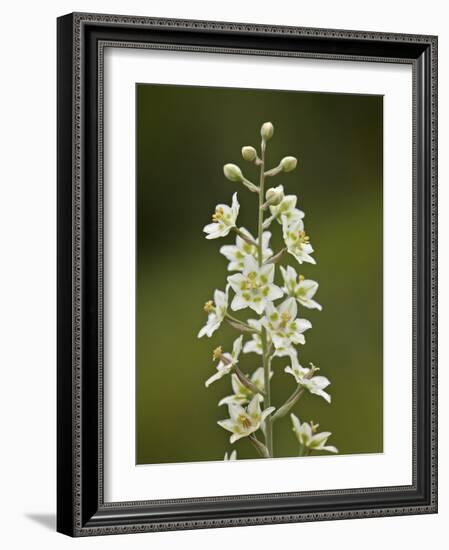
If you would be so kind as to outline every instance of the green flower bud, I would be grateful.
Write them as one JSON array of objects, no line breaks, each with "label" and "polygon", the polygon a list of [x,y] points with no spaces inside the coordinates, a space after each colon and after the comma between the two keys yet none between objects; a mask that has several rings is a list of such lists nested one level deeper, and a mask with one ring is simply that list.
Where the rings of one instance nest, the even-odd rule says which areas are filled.
[{"label": "green flower bud", "polygon": [[265,142],[269,140],[273,135],[274,131],[274,127],[272,123],[270,122],[266,122],[262,125],[261,130],[261,136],[262,138]]},{"label": "green flower bud", "polygon": [[285,157],[281,160],[280,165],[282,169],[282,171],[286,172],[290,172],[294,170],[296,168],[297,164],[297,160],[295,157],[290,156],[286,157]]},{"label": "green flower bud", "polygon": [[257,153],[255,148],[251,146],[244,146],[241,151],[243,159],[250,162],[254,161],[257,157]]},{"label": "green flower bud", "polygon": [[284,193],[283,186],[281,185],[274,188],[269,188],[266,192],[266,193],[265,197],[268,204],[274,206],[279,205],[281,201],[282,201],[284,197]]},{"label": "green flower bud", "polygon": [[240,168],[237,165],[233,164],[228,164],[224,165],[223,170],[225,177],[229,180],[233,182],[241,182],[243,179],[243,175]]}]

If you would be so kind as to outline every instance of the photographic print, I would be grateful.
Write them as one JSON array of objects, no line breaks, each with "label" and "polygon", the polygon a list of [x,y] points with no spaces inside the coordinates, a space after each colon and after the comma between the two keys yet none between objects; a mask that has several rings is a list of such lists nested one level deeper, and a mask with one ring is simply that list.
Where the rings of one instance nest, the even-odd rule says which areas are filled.
[{"label": "photographic print", "polygon": [[383,412],[382,309],[383,253],[382,240],[383,96],[143,84],[136,84],[137,241],[136,386],[137,464],[148,464],[383,452]]},{"label": "photographic print", "polygon": [[72,536],[82,536],[437,513],[437,36],[95,14],[73,13],[58,18],[58,480],[57,531]]}]

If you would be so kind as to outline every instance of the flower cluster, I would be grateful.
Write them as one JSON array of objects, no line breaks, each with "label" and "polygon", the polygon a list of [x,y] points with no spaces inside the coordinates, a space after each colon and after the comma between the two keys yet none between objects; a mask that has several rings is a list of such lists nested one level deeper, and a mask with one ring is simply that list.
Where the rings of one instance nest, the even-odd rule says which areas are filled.
[{"label": "flower cluster", "polygon": [[[246,228],[238,225],[239,205],[237,192],[233,193],[231,205],[221,204],[216,206],[211,222],[203,228],[207,240],[235,235],[235,244],[222,245],[220,252],[228,262],[227,269],[230,273],[224,290],[215,290],[213,298],[205,303],[204,309],[208,316],[206,324],[198,333],[198,337],[210,337],[225,321],[241,334],[234,341],[231,351],[223,351],[221,345],[213,351],[213,360],[217,362],[215,371],[205,382],[206,387],[223,378],[230,377],[232,393],[222,398],[217,405],[227,405],[229,417],[217,423],[229,433],[231,445],[243,438],[248,438],[261,457],[273,457],[273,428],[276,421],[288,414],[305,392],[321,397],[330,404],[332,397],[324,390],[331,384],[326,377],[315,375],[319,369],[312,364],[307,369],[299,364],[298,347],[306,343],[305,333],[312,328],[311,321],[302,317],[300,308],[322,310],[321,306],[314,298],[319,286],[317,282],[306,278],[290,265],[280,266],[281,284],[276,283],[276,264],[285,262],[292,256],[300,266],[305,263],[315,264],[314,250],[304,227],[304,212],[297,207],[297,195],[285,194],[282,185],[265,190],[266,180],[282,172],[292,172],[297,166],[297,158],[290,156],[284,157],[276,167],[266,170],[266,155],[267,143],[274,135],[274,127],[269,121],[261,126],[260,155],[253,146],[242,147],[242,158],[259,168],[259,183],[255,184],[246,177],[236,164],[226,164],[223,169],[225,177],[233,183],[241,184],[258,197],[257,222],[257,237]],[[291,413],[293,429],[299,444],[299,456],[307,456],[313,451],[338,452],[336,448],[326,444],[330,432],[316,433],[318,425],[311,422],[301,424],[297,416]],[[288,363],[283,372],[292,376],[296,386],[292,394],[277,408],[271,402],[272,361],[274,357],[286,358]],[[276,253],[270,248],[271,228],[280,227],[284,245]],[[243,355],[255,353],[260,357],[251,373],[244,372],[240,366]],[[237,317],[233,313],[249,309],[253,312],[248,319]],[[226,452],[224,460],[236,460],[237,454],[234,448],[230,454]]]}]

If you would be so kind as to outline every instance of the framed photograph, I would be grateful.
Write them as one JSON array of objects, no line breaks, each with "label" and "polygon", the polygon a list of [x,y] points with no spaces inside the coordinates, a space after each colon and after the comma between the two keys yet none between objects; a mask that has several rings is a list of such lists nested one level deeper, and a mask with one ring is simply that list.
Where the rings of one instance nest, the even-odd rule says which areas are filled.
[{"label": "framed photograph", "polygon": [[427,513],[437,512],[437,37],[78,13],[58,18],[58,532],[79,536]]}]

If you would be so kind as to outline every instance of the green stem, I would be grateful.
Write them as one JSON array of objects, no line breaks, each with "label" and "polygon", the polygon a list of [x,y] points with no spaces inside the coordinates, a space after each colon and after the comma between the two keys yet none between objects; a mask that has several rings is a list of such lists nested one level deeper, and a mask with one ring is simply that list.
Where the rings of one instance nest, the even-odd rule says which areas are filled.
[{"label": "green stem", "polygon": [[[266,143],[262,139],[261,148],[260,171],[259,196],[258,225],[258,235],[257,239],[258,247],[258,260],[259,266],[263,266],[263,247],[262,243],[263,227],[264,205],[265,163],[265,151]],[[264,401],[264,408],[271,407],[271,395],[270,378],[271,363],[267,354],[267,335],[265,327],[263,327],[261,336],[264,377],[265,396]],[[272,421],[269,415],[266,420],[266,433],[265,440],[268,456],[273,458],[273,444]]]},{"label": "green stem", "polygon": [[[273,422],[278,419],[286,415],[301,397],[304,393],[304,386],[298,385],[294,392],[290,396],[281,407],[277,409],[275,413],[271,417]],[[311,379],[319,369],[312,367],[308,373],[303,377],[307,379]]]},{"label": "green stem", "polygon": [[249,439],[259,453],[261,457],[266,458],[270,458],[271,455],[270,455],[268,450],[266,446],[260,441],[258,439],[255,435],[256,434],[250,434]]},{"label": "green stem", "polygon": [[304,388],[299,385],[296,389],[281,407],[271,416],[272,422],[273,422],[286,415],[292,408],[304,393]]},{"label": "green stem", "polygon": [[265,156],[265,141],[262,139],[261,150],[260,179],[259,190],[259,201],[258,224],[258,254],[259,266],[263,265],[263,249],[262,245],[263,223],[263,217],[264,211],[263,207],[264,203],[264,186],[265,178],[264,174]]},{"label": "green stem", "polygon": [[265,266],[266,264],[275,263],[279,261],[282,257],[284,253],[286,250],[286,248],[284,247],[277,253],[266,261],[264,262]]},{"label": "green stem", "polygon": [[238,328],[234,325],[239,325],[243,328],[241,329],[252,333],[259,333],[260,331],[255,328],[252,327],[243,321],[240,320],[233,316],[228,313],[226,313],[226,317],[229,323],[231,320],[231,324],[234,328]]},{"label": "green stem", "polygon": [[234,232],[240,236],[244,241],[251,245],[258,247],[258,243],[254,241],[246,235],[240,229],[235,226],[235,227],[232,228]]}]

